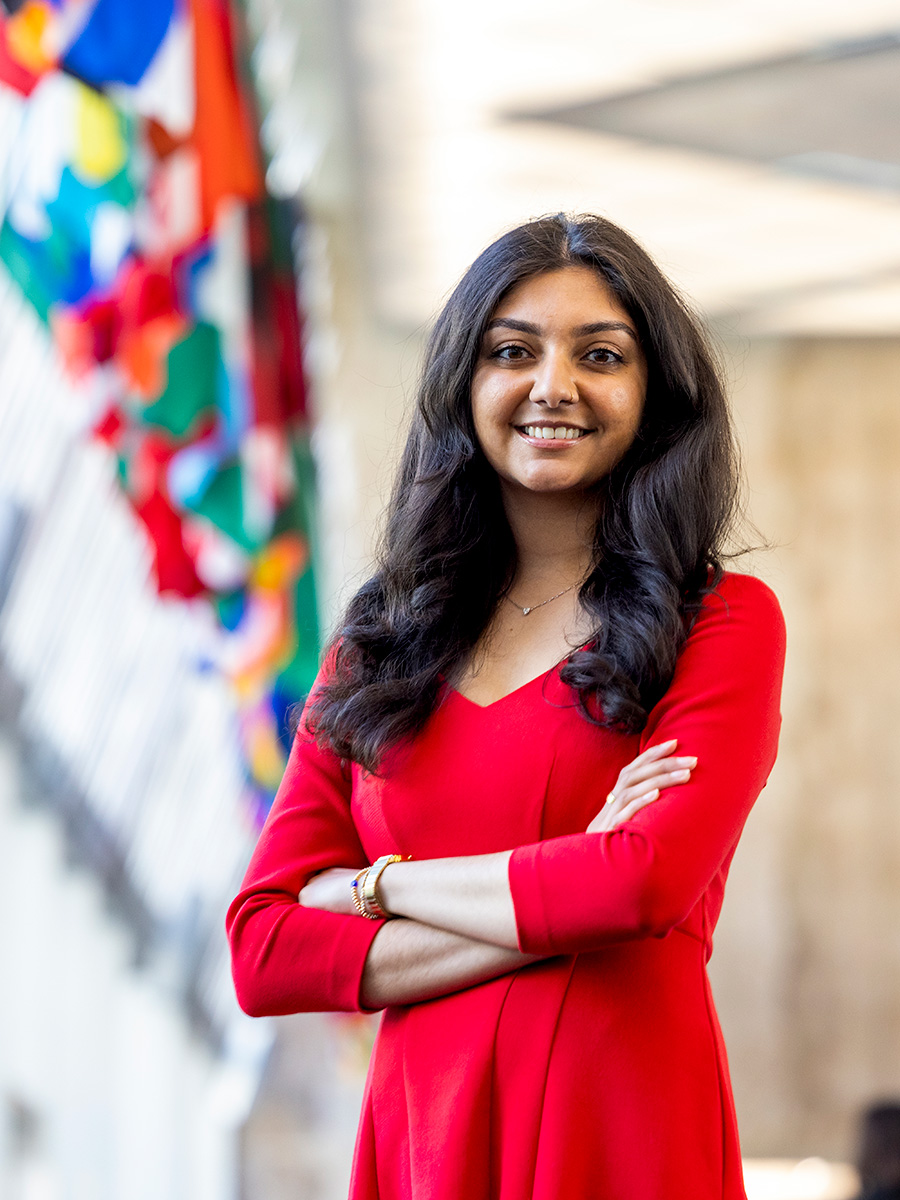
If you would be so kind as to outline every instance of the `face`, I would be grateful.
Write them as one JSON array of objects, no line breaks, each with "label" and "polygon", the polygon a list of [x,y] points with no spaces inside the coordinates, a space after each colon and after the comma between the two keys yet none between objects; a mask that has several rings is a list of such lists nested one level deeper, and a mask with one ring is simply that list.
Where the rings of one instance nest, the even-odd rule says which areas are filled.
[{"label": "face", "polygon": [[504,491],[524,489],[533,492],[586,492],[611,472],[630,447],[639,428],[646,394],[647,366],[634,323],[596,272],[586,267],[572,266],[530,278],[513,288],[496,309],[485,334],[472,383],[471,400],[476,433],[484,454],[501,479]]}]

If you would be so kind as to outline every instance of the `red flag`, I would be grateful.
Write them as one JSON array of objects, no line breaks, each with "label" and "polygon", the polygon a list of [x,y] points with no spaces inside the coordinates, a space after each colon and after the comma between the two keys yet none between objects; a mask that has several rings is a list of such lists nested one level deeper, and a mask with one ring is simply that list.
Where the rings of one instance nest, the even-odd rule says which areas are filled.
[{"label": "red flag", "polygon": [[1,18],[0,23],[0,82],[7,85],[26,96],[30,95],[39,80],[40,76],[27,68],[11,53],[8,40],[8,18]]}]

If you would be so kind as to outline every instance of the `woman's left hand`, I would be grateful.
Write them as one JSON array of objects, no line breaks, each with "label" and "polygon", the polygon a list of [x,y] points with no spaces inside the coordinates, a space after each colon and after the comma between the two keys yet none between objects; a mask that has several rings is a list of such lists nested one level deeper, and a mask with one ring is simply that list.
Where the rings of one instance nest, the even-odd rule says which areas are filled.
[{"label": "woman's left hand", "polygon": [[673,757],[671,753],[677,746],[677,740],[672,739],[666,742],[651,746],[620,771],[617,781],[604,806],[587,827],[587,833],[609,832],[633,817],[639,811],[657,799],[661,790],[688,782],[697,763],[696,756]]},{"label": "woman's left hand", "polygon": [[301,890],[298,899],[301,905],[340,914],[357,915],[352,900],[351,882],[361,869],[331,868],[314,875]]}]

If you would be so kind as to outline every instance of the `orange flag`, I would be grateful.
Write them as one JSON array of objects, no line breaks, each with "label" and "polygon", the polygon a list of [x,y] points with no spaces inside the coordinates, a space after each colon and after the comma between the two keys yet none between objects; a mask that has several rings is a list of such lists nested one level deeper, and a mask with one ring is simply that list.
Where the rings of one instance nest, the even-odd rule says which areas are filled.
[{"label": "orange flag", "polygon": [[264,192],[264,182],[256,142],[255,126],[238,84],[232,52],[236,42],[231,24],[229,6],[222,0],[191,0],[194,34],[197,103],[194,128],[188,140],[196,149],[200,164],[202,225],[206,231],[212,228],[218,203],[225,197],[238,197],[250,202],[261,198]]}]

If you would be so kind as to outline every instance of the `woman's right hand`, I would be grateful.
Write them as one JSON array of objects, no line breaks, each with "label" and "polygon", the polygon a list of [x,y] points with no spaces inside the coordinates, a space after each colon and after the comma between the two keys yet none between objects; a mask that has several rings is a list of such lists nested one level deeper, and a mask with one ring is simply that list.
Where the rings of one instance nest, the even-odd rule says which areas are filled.
[{"label": "woman's right hand", "polygon": [[688,756],[675,757],[671,754],[677,748],[677,740],[673,739],[664,743],[650,747],[623,768],[603,807],[587,828],[588,833],[606,832],[613,829],[628,820],[658,797],[662,789],[687,782],[697,762],[696,757]]}]

